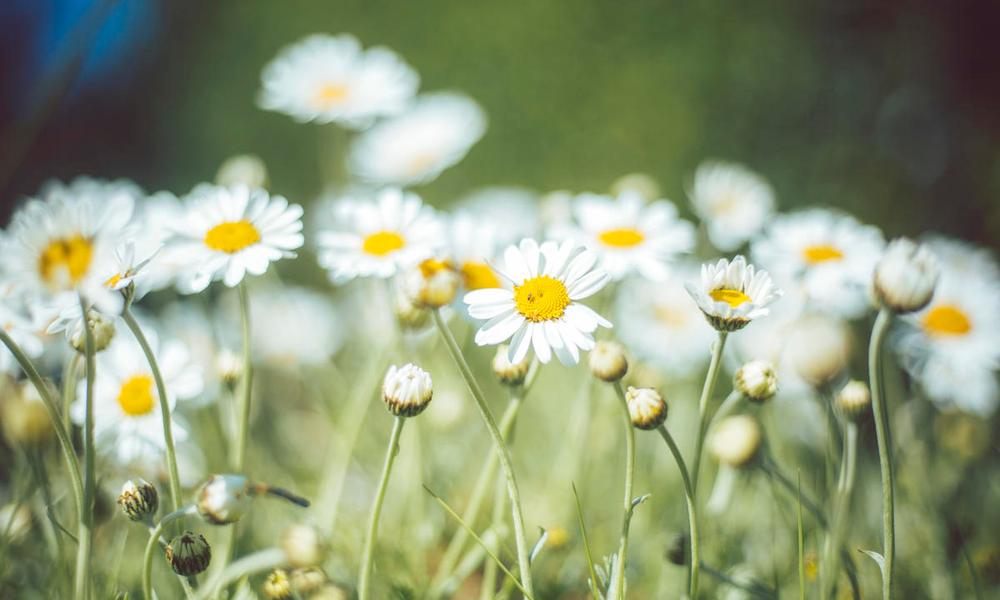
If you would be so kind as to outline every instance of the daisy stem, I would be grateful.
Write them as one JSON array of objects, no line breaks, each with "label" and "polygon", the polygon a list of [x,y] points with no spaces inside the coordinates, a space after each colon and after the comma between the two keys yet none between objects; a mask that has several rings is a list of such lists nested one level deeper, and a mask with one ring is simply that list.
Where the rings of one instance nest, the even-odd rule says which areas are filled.
[{"label": "daisy stem", "polygon": [[363,549],[359,575],[358,594],[359,600],[368,600],[370,592],[370,581],[375,543],[377,535],[379,519],[392,467],[399,450],[399,440],[406,418],[402,416],[396,416],[393,425],[379,483],[372,507]]},{"label": "daisy stem", "polygon": [[238,285],[240,305],[241,322],[243,341],[243,375],[240,388],[241,394],[237,427],[237,433],[234,465],[236,472],[242,473],[245,465],[251,401],[253,372],[252,367],[251,328],[249,309],[249,297],[245,279]]},{"label": "daisy stem", "polygon": [[507,481],[508,495],[510,500],[521,582],[528,597],[534,595],[529,558],[529,548],[526,543],[521,502],[509,451],[490,411],[482,391],[451,332],[445,323],[439,309],[431,311],[436,325],[445,341],[448,350],[461,373],[476,402],[477,406],[490,434]]},{"label": "daisy stem", "polygon": [[80,361],[80,354],[74,351],[67,364],[63,374],[62,388],[62,418],[63,428],[68,431],[71,427],[70,413],[72,404],[75,399],[75,393]]},{"label": "daisy stem", "polygon": [[179,509],[181,504],[181,487],[179,477],[172,426],[172,418],[165,384],[158,363],[147,339],[131,311],[127,302],[122,313],[123,319],[142,349],[150,368],[155,382],[160,408],[170,483],[170,489],[172,505],[175,510]]},{"label": "daisy stem", "polygon": [[825,600],[831,596],[834,587],[840,554],[838,550],[841,546],[855,478],[858,429],[855,423],[848,420],[845,424],[844,440],[840,475],[838,482],[831,527],[827,534],[824,549],[824,563],[821,570],[821,592],[820,599]]},{"label": "daisy stem", "polygon": [[174,521],[195,512],[197,508],[193,505],[189,505],[164,516],[152,531],[144,552],[142,576],[142,585],[144,597],[148,600],[154,600],[152,585],[152,568],[154,551],[159,542],[165,528]]},{"label": "daisy stem", "polygon": [[701,395],[699,401],[699,422],[696,440],[694,459],[691,472],[693,490],[697,493],[697,488],[704,443],[708,422],[708,403],[714,391],[721,365],[721,360],[728,333],[720,330],[716,343],[713,346],[713,352]]},{"label": "daisy stem", "polygon": [[873,417],[874,417],[882,483],[883,541],[882,596],[884,600],[891,600],[895,552],[894,507],[894,480],[891,447],[890,425],[886,406],[880,358],[882,345],[892,319],[892,313],[886,308],[882,308],[876,318],[870,339],[869,354],[869,377],[871,386]]},{"label": "daisy stem", "polygon": [[89,582],[93,521],[95,477],[94,413],[93,406],[94,385],[96,366],[93,334],[87,316],[88,312],[86,303],[81,295],[80,304],[85,336],[86,386],[83,440],[84,463],[83,484],[83,501],[78,528],[78,542],[75,577],[74,596],[77,600],[85,600],[89,595]]},{"label": "daisy stem", "polygon": [[58,443],[69,473],[77,515],[82,521],[84,503],[83,488],[80,470],[75,451],[67,429],[62,425],[63,421],[58,406],[51,389],[42,378],[34,364],[15,341],[11,338],[4,328],[0,327],[0,340],[14,356],[16,360],[36,389],[42,400],[54,429]]},{"label": "daisy stem", "polygon": [[697,511],[693,485],[684,459],[674,439],[665,426],[661,424],[658,430],[673,456],[681,474],[684,486],[689,520],[690,553],[689,562],[689,595],[692,600],[696,600],[698,595],[700,562],[700,551],[697,518]]},{"label": "daisy stem", "polygon": [[619,380],[613,385],[622,408],[625,428],[625,440],[626,454],[623,513],[619,549],[614,571],[611,579],[612,583],[609,587],[614,589],[611,598],[618,599],[624,598],[625,569],[630,523],[633,510],[633,485],[635,465],[635,435],[630,413],[624,390]]}]

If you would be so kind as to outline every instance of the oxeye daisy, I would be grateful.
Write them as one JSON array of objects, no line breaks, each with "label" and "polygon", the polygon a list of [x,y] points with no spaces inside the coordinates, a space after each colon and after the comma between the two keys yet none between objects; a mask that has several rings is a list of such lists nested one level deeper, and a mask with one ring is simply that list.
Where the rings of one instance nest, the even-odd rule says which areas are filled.
[{"label": "oxeye daisy", "polygon": [[[97,356],[97,373],[94,384],[94,419],[95,435],[99,446],[114,457],[116,462],[124,464],[139,460],[149,454],[160,456],[165,450],[159,399],[153,377],[145,357],[137,342],[131,336],[121,335],[115,337],[106,350]],[[153,333],[147,333],[149,341],[157,358],[168,394],[168,403],[173,414],[176,401],[192,399],[202,392],[203,384],[201,369],[192,363],[189,351],[179,342],[169,341],[161,345]],[[72,416],[75,422],[82,424],[85,410],[86,382],[81,380],[76,402],[72,408]],[[179,441],[186,438],[186,430],[175,421],[173,431],[175,439]]]},{"label": "oxeye daisy", "polygon": [[259,275],[264,274],[272,261],[296,256],[294,251],[303,244],[302,225],[302,207],[290,203],[282,196],[271,196],[262,189],[243,186],[226,187],[203,184],[196,187],[185,200],[186,215],[176,226],[175,236],[169,243],[177,261],[185,266],[178,276],[178,288],[185,293],[201,292],[214,280],[222,280],[226,286],[232,287],[241,282],[246,274]]},{"label": "oxeye daisy", "polygon": [[79,180],[70,185],[50,184],[41,200],[31,200],[14,215],[9,230],[10,239],[5,248],[5,260],[10,277],[24,293],[60,310],[70,304],[77,304],[79,295],[111,315],[121,307],[122,299],[118,292],[104,285],[115,264],[115,250],[126,235],[133,208],[134,196],[128,191],[133,188],[124,184],[105,184],[92,180]]},{"label": "oxeye daisy", "polygon": [[[0,326],[23,351],[31,358],[36,358],[42,355],[44,349],[43,344],[38,335],[41,328],[37,314],[30,311],[14,293],[10,286],[0,285]],[[18,373],[20,369],[12,354],[4,346],[0,345],[0,374],[7,373]],[[0,252],[3,248],[3,244],[0,240]]]},{"label": "oxeye daisy", "polygon": [[775,287],[768,273],[748,264],[743,256],[737,256],[731,261],[721,258],[716,264],[702,264],[700,283],[689,282],[685,284],[687,290],[712,326],[719,331],[735,331],[743,328],[754,319],[768,315],[769,310],[766,306],[782,295],[782,291]]},{"label": "oxeye daisy", "polygon": [[897,350],[901,356],[903,365],[917,380],[929,398],[943,408],[956,407],[964,411],[988,417],[995,412],[1000,398],[996,377],[1000,362],[1000,322],[996,317],[1000,312],[1000,274],[995,257],[987,250],[960,241],[942,238],[932,238],[925,244],[940,264],[940,276],[931,301],[923,310],[900,317],[905,325],[898,335]]},{"label": "oxeye daisy", "polygon": [[372,202],[344,201],[347,208],[341,215],[340,230],[319,233],[319,261],[335,283],[342,283],[358,277],[388,278],[431,257],[445,242],[443,226],[431,208],[424,205],[418,195],[395,188],[388,188],[378,193]]},{"label": "oxeye daisy", "polygon": [[258,105],[263,109],[286,113],[299,122],[338,123],[357,130],[368,127],[376,117],[394,114],[403,110],[416,92],[419,84],[418,74],[396,54],[383,46],[363,50],[357,39],[350,35],[315,34],[285,48],[264,69],[261,76],[262,87],[258,97]]},{"label": "oxeye daisy", "polygon": [[781,285],[802,288],[810,308],[850,318],[858,317],[870,308],[870,287],[875,266],[885,245],[881,232],[874,226],[863,225],[849,215],[823,209],[812,209],[775,217],[762,236],[752,243],[751,250],[754,261],[768,269]]},{"label": "oxeye daisy", "polygon": [[571,237],[599,254],[602,268],[616,281],[633,272],[653,281],[662,281],[667,277],[670,265],[678,254],[690,251],[694,244],[694,226],[678,218],[676,207],[668,201],[660,200],[647,204],[638,192],[626,190],[616,198],[593,194],[580,194],[573,202],[574,223],[553,228],[553,234],[559,238]]},{"label": "oxeye daisy", "polygon": [[353,143],[348,156],[349,170],[360,179],[375,184],[407,186],[429,182],[437,177],[443,171],[463,159],[471,148],[483,135],[486,129],[486,116],[482,109],[472,100],[462,95],[451,93],[438,93],[419,97],[406,112],[377,124],[359,136]]},{"label": "oxeye daisy", "polygon": [[580,302],[603,288],[610,279],[607,273],[597,266],[598,255],[568,240],[561,243],[545,242],[540,247],[534,239],[523,239],[518,246],[509,246],[504,253],[503,267],[495,270],[509,287],[475,290],[464,297],[471,317],[487,321],[476,333],[475,340],[478,345],[496,345],[511,339],[507,357],[512,364],[522,362],[532,346],[539,361],[547,364],[554,353],[563,364],[576,364],[579,360],[579,350],[592,350],[595,342],[592,334],[598,326],[611,327],[611,323]]},{"label": "oxeye daisy", "polygon": [[698,166],[688,193],[694,211],[706,226],[708,237],[714,246],[723,251],[733,251],[759,232],[773,211],[775,203],[773,188],[762,176],[738,164],[715,161],[707,161]]}]

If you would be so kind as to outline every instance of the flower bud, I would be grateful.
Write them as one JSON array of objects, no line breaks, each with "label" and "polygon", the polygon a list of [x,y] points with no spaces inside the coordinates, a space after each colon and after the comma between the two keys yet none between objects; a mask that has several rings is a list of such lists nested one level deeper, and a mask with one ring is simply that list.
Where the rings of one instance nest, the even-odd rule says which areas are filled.
[{"label": "flower bud", "polygon": [[3,383],[3,396],[0,402],[0,422],[5,438],[13,445],[39,445],[51,438],[53,431],[51,419],[45,405],[33,384],[27,382],[17,383]]},{"label": "flower bud", "polygon": [[32,526],[31,522],[32,520],[31,511],[27,505],[22,503],[9,503],[0,508],[0,539],[7,544],[18,542],[31,531]]},{"label": "flower bud", "polygon": [[626,393],[626,399],[633,427],[644,430],[653,430],[660,426],[667,418],[667,406],[661,395],[654,389],[629,387]]},{"label": "flower bud", "polygon": [[810,315],[797,320],[793,325],[787,339],[787,355],[794,369],[801,378],[811,385],[818,388],[831,383],[847,369],[852,347],[852,339],[850,330],[845,322],[832,316]]},{"label": "flower bud", "polygon": [[666,551],[666,557],[668,561],[675,565],[682,566],[687,563],[687,549],[688,539],[686,534],[682,533],[676,533],[670,538]]},{"label": "flower bud", "polygon": [[158,494],[156,488],[148,482],[140,478],[126,481],[117,500],[122,511],[130,520],[140,522],[151,520],[158,507]]},{"label": "flower bud", "polygon": [[419,307],[435,309],[452,303],[457,293],[461,278],[447,263],[436,259],[427,259],[420,263],[418,267],[411,270],[404,276],[403,283],[404,291],[412,300],[415,305]]},{"label": "flower bud", "polygon": [[243,185],[253,188],[266,188],[268,183],[268,176],[266,166],[261,158],[255,155],[247,154],[229,157],[220,167],[215,178],[216,184],[223,186]]},{"label": "flower bud", "polygon": [[736,468],[746,465],[756,454],[761,444],[761,432],[757,421],[751,417],[744,415],[736,415],[724,419],[716,425],[709,442],[709,450],[717,459],[721,463]]},{"label": "flower bud", "polygon": [[172,539],[166,549],[166,559],[176,573],[182,576],[194,576],[206,570],[211,560],[211,549],[203,535],[191,531],[187,531]]},{"label": "flower bud", "polygon": [[398,321],[404,328],[414,330],[423,328],[428,322],[430,314],[427,309],[416,304],[414,299],[409,296],[410,295],[400,288],[394,296],[394,311]]},{"label": "flower bud", "polygon": [[334,584],[325,585],[310,596],[308,600],[349,600],[349,595],[345,590]]},{"label": "flower bud", "polygon": [[262,586],[262,590],[266,598],[273,600],[286,600],[292,598],[292,586],[287,572],[283,569],[276,569],[267,576]]},{"label": "flower bud", "polygon": [[661,189],[659,183],[650,175],[643,173],[630,173],[616,179],[611,186],[611,193],[617,196],[627,192],[635,193],[642,197],[646,202],[651,202],[662,197]]},{"label": "flower bud", "polygon": [[756,360],[744,364],[737,371],[734,378],[734,387],[747,399],[754,402],[761,403],[773,397],[778,388],[777,375],[773,366],[769,361]]},{"label": "flower bud", "polygon": [[242,377],[244,364],[242,357],[227,348],[222,348],[215,358],[215,363],[216,371],[221,380],[227,385],[232,386]]},{"label": "flower bud", "polygon": [[937,260],[927,248],[907,238],[897,238],[889,244],[876,266],[874,274],[874,289],[876,297],[881,304],[898,313],[907,313],[919,310],[930,302],[939,276],[939,270]]},{"label": "flower bud", "polygon": [[200,515],[207,521],[213,524],[220,525],[236,522],[249,510],[254,493],[253,489],[246,477],[239,475],[213,475],[202,487],[197,496],[197,509]]},{"label": "flower bud", "polygon": [[[87,314],[87,323],[92,333],[95,352],[103,351],[111,342],[115,334],[115,328],[113,319],[102,314],[95,310],[90,310]],[[86,353],[86,333],[81,319],[69,337],[70,344],[78,353]]]},{"label": "flower bud", "polygon": [[294,567],[309,567],[319,564],[323,557],[323,545],[319,534],[315,528],[302,524],[296,524],[287,529],[283,535],[281,545],[287,556],[289,564]]},{"label": "flower bud", "polygon": [[596,378],[609,383],[619,381],[628,372],[628,364],[623,346],[617,342],[609,341],[599,341],[590,353],[588,362],[591,372]]},{"label": "flower bud", "polygon": [[432,399],[433,389],[432,379],[427,372],[409,362],[399,369],[394,365],[390,367],[383,381],[383,398],[390,412],[397,416],[412,417],[421,413],[428,405]]},{"label": "flower bud", "polygon": [[851,380],[836,394],[835,401],[836,405],[843,415],[849,418],[856,420],[868,410],[871,401],[869,388],[865,383],[857,380]]},{"label": "flower bud", "polygon": [[306,568],[298,568],[292,571],[290,575],[293,590],[297,593],[302,595],[306,595],[316,591],[323,587],[327,580],[325,573],[320,569],[316,567],[310,567]]},{"label": "flower bud", "polygon": [[509,347],[505,344],[501,344],[497,346],[497,350],[492,361],[492,369],[494,374],[498,379],[500,383],[509,386],[518,386],[523,384],[530,368],[530,361],[527,357],[518,363],[512,364],[509,360]]}]

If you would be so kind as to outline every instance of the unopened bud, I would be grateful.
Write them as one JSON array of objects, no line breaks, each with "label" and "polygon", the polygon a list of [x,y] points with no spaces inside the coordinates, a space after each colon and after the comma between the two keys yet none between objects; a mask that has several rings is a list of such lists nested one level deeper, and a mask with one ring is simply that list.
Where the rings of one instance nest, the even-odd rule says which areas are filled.
[{"label": "unopened bud", "polygon": [[588,362],[592,374],[599,379],[608,383],[619,381],[629,370],[624,348],[621,344],[611,341],[599,341],[590,353]]},{"label": "unopened bud", "polygon": [[644,430],[653,430],[660,426],[667,418],[667,404],[656,390],[649,388],[639,388],[629,387],[626,393],[626,399],[633,427]]},{"label": "unopened bud", "polygon": [[247,155],[238,155],[228,158],[220,167],[216,175],[215,182],[219,185],[224,186],[243,185],[253,188],[266,188],[268,183],[268,176],[266,167],[262,159],[255,155],[245,154]]},{"label": "unopened bud", "polygon": [[[115,334],[114,320],[94,310],[90,310],[87,314],[87,325],[92,333],[95,352],[103,351],[111,342]],[[82,318],[71,334],[69,340],[72,347],[78,352],[86,353],[86,333]]]},{"label": "unopened bud", "polygon": [[427,372],[410,362],[402,367],[390,366],[383,382],[383,398],[390,412],[397,416],[412,417],[420,414],[428,405],[432,399],[433,391],[432,379]]},{"label": "unopened bud", "polygon": [[249,510],[254,493],[253,488],[246,477],[239,475],[213,475],[202,487],[197,498],[197,509],[200,515],[210,523],[220,525],[236,522]]},{"label": "unopened bud", "polygon": [[289,564],[294,567],[309,567],[319,564],[323,558],[323,545],[319,534],[315,528],[302,524],[296,524],[287,529],[282,538],[282,547],[287,555]]},{"label": "unopened bud", "polygon": [[211,560],[211,548],[202,534],[187,531],[172,539],[166,550],[166,559],[176,573],[185,577],[199,574],[206,570]]},{"label": "unopened bud", "polygon": [[242,377],[244,365],[242,357],[230,350],[225,348],[220,350],[215,360],[216,371],[223,382],[228,385],[232,386]]},{"label": "unopened bud", "polygon": [[720,463],[736,468],[746,465],[756,454],[761,444],[761,432],[756,420],[746,415],[738,415],[725,418],[716,425],[709,442],[709,449]]},{"label": "unopened bud", "polygon": [[836,405],[844,416],[852,419],[856,419],[863,415],[868,410],[871,401],[869,388],[865,383],[857,380],[851,380],[838,392],[835,398]]},{"label": "unopened bud", "polygon": [[455,299],[461,280],[460,275],[453,270],[446,262],[435,259],[427,259],[406,274],[403,281],[404,291],[413,301],[416,306],[434,309],[451,304]]},{"label": "unopened bud", "polygon": [[677,533],[670,538],[666,550],[666,557],[668,561],[675,565],[682,566],[687,563],[687,549],[688,539],[686,534],[682,533]]},{"label": "unopened bud", "polygon": [[43,401],[34,385],[28,382],[17,384],[11,382],[3,384],[3,390],[0,395],[0,425],[7,440],[13,445],[36,445],[44,443],[51,438],[53,431],[51,419]]},{"label": "unopened bud", "polygon": [[874,274],[874,290],[877,298],[881,304],[898,313],[907,313],[919,310],[930,302],[939,276],[939,269],[937,261],[933,255],[926,247],[906,238],[898,238],[889,244],[876,266]]},{"label": "unopened bud", "polygon": [[515,364],[510,362],[509,357],[509,350],[508,346],[504,344],[499,344],[497,348],[496,352],[492,361],[492,369],[494,374],[498,379],[500,383],[509,386],[518,386],[524,383],[530,367],[530,362],[526,357],[520,362]]},{"label": "unopened bud", "polygon": [[760,403],[772,398],[778,389],[777,375],[772,364],[767,361],[756,360],[746,363],[737,370],[734,379],[734,387],[747,399],[754,402]]},{"label": "unopened bud", "polygon": [[425,308],[416,304],[415,300],[408,295],[404,290],[398,289],[394,297],[394,311],[398,321],[405,328],[413,330],[422,328],[428,323],[430,315],[429,311]]},{"label": "unopened bud", "polygon": [[316,567],[309,567],[307,568],[298,568],[292,571],[290,575],[293,590],[299,594],[306,595],[316,591],[323,587],[327,580],[325,573],[320,569]]},{"label": "unopened bud", "polygon": [[117,501],[122,511],[130,520],[140,522],[151,520],[158,507],[158,494],[156,488],[144,479],[126,480]]}]

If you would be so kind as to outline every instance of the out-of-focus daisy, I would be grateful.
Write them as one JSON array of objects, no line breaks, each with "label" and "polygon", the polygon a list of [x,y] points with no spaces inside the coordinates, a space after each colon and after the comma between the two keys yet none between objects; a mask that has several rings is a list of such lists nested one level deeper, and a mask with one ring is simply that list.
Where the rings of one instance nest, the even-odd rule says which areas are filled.
[{"label": "out-of-focus daisy", "polygon": [[419,83],[418,74],[396,54],[383,46],[363,50],[357,39],[347,34],[337,35],[315,34],[283,49],[274,60],[265,66],[261,76],[262,88],[258,97],[258,104],[261,108],[288,114],[299,122],[338,123],[356,129],[368,127],[376,117],[398,113],[404,109],[417,90]]},{"label": "out-of-focus daisy", "polygon": [[419,97],[406,112],[376,125],[361,135],[353,142],[348,158],[349,170],[361,180],[376,184],[409,186],[428,182],[436,178],[443,171],[463,159],[471,148],[483,135],[486,129],[486,116],[482,109],[468,97],[452,93],[437,93]]},{"label": "out-of-focus daisy", "polygon": [[714,161],[703,163],[697,168],[692,185],[688,192],[693,209],[706,226],[709,239],[716,248],[725,251],[735,250],[759,232],[774,209],[775,202],[773,189],[762,176],[738,164]]},{"label": "out-of-focus daisy", "polygon": [[453,211],[455,215],[472,215],[482,222],[492,224],[495,230],[495,236],[498,246],[498,250],[517,243],[522,239],[528,237],[538,237],[541,233],[541,223],[539,213],[539,198],[537,193],[529,189],[513,186],[488,186],[476,189],[461,198],[454,204]]},{"label": "out-of-focus daisy", "polygon": [[611,327],[611,323],[580,302],[603,288],[610,279],[607,273],[596,265],[599,256],[569,240],[562,243],[546,242],[540,246],[532,239],[525,239],[517,246],[509,246],[504,253],[504,266],[496,270],[510,287],[475,290],[465,295],[464,301],[469,307],[469,314],[474,318],[487,321],[476,333],[475,340],[478,345],[496,345],[511,339],[508,356],[511,363],[521,363],[532,346],[539,361],[547,364],[554,353],[564,365],[579,362],[579,350],[592,350],[595,343],[592,335],[598,326]]},{"label": "out-of-focus daisy", "polygon": [[265,190],[243,186],[225,187],[204,184],[196,187],[185,200],[186,214],[177,227],[176,236],[171,242],[178,261],[185,265],[178,277],[178,287],[184,293],[202,292],[213,280],[222,280],[226,286],[233,287],[242,281],[246,273],[262,275],[272,261],[296,256],[294,251],[303,244],[302,225],[302,207],[290,203],[282,196],[270,196]]},{"label": "out-of-focus daisy", "polygon": [[481,219],[471,213],[463,212],[454,215],[449,222],[449,262],[461,276],[464,289],[471,290],[500,287],[500,281],[489,264],[495,259],[501,247],[497,242],[500,234],[495,224]]},{"label": "out-of-focus daisy", "polygon": [[926,245],[940,262],[940,277],[930,304],[921,311],[901,317],[906,325],[898,339],[898,348],[904,367],[917,379],[928,396],[942,407],[953,407],[987,417],[994,413],[1000,400],[997,382],[997,370],[1000,366],[1000,290],[1000,274],[995,257],[988,251],[963,242],[941,238],[932,238]]},{"label": "out-of-focus daisy", "polygon": [[688,281],[685,285],[687,290],[712,326],[721,331],[733,331],[743,328],[753,320],[767,315],[769,311],[767,305],[782,295],[782,291],[775,286],[767,272],[748,264],[743,256],[738,256],[731,261],[722,258],[716,264],[702,264],[700,283]]},{"label": "out-of-focus daisy", "polygon": [[267,288],[255,291],[251,309],[253,348],[258,357],[266,362],[280,366],[315,365],[325,363],[336,352],[341,342],[341,327],[333,305],[327,296],[302,287],[284,286],[280,288]]},{"label": "out-of-focus daisy", "polygon": [[334,283],[342,283],[358,277],[390,278],[401,270],[414,266],[433,255],[445,242],[443,226],[431,208],[423,204],[418,195],[395,188],[380,191],[372,202],[361,202],[346,200],[348,208],[343,216],[343,227],[339,230],[322,232],[319,236],[319,263],[327,269]]},{"label": "out-of-focus daisy", "polygon": [[[98,355],[96,377],[94,385],[94,419],[95,435],[101,448],[112,454],[118,463],[129,463],[149,453],[160,455],[165,449],[159,399],[155,383],[144,354],[135,339],[126,335],[117,336],[104,352]],[[149,332],[149,341],[157,358],[168,394],[168,404],[173,412],[176,401],[190,399],[201,393],[203,386],[201,369],[192,363],[187,349],[179,342],[169,341],[161,345],[154,334]],[[85,410],[86,382],[81,380],[77,401],[72,408],[73,421],[82,425]],[[173,432],[178,441],[186,439],[186,430],[175,421]]]},{"label": "out-of-focus daisy", "polygon": [[870,289],[874,268],[885,245],[882,234],[876,227],[864,225],[849,215],[823,209],[812,209],[775,217],[762,236],[752,243],[753,260],[771,272],[780,285],[800,287],[806,296],[810,308],[850,318],[861,316],[870,306]]},{"label": "out-of-focus daisy", "polygon": [[141,259],[155,255],[155,262],[148,268],[143,270],[142,275],[136,283],[136,294],[140,297],[150,291],[160,290],[173,285],[179,275],[186,267],[183,254],[176,246],[168,243],[185,218],[184,206],[176,196],[169,192],[161,191],[148,196],[138,204],[136,219],[139,223],[137,229],[142,233],[134,238],[136,256]]},{"label": "out-of-focus daisy", "polygon": [[666,370],[673,374],[686,374],[692,372],[709,358],[709,347],[716,336],[711,326],[706,323],[702,313],[686,291],[683,282],[697,276],[697,269],[692,266],[682,266],[677,273],[665,282],[655,283],[642,279],[632,279],[625,282],[617,295],[616,308],[617,335],[626,346],[640,358]]},{"label": "out-of-focus daisy", "polygon": [[31,200],[14,215],[9,229],[10,240],[5,247],[5,260],[9,276],[23,292],[59,309],[76,302],[78,294],[111,315],[121,307],[122,299],[119,293],[105,285],[109,273],[113,273],[115,262],[114,252],[127,233],[126,229],[133,211],[133,195],[112,185],[106,186],[92,180],[79,180],[70,185],[50,184],[42,200]]},{"label": "out-of-focus daisy", "polygon": [[[35,358],[41,355],[44,349],[43,344],[38,335],[40,328],[36,314],[29,311],[27,307],[15,296],[10,288],[0,285],[0,326],[23,351],[31,358]],[[8,351],[6,347],[0,345],[0,373],[15,373],[20,371],[19,367],[12,353]],[[2,240],[0,242],[0,251],[3,247]]]},{"label": "out-of-focus daisy", "polygon": [[678,219],[676,207],[664,199],[647,204],[637,191],[627,190],[616,198],[593,194],[582,194],[572,201],[575,223],[553,228],[553,234],[560,238],[571,237],[599,254],[602,268],[616,281],[633,272],[653,281],[661,281],[667,277],[670,264],[678,254],[690,251],[694,244],[694,228],[690,223]]}]

